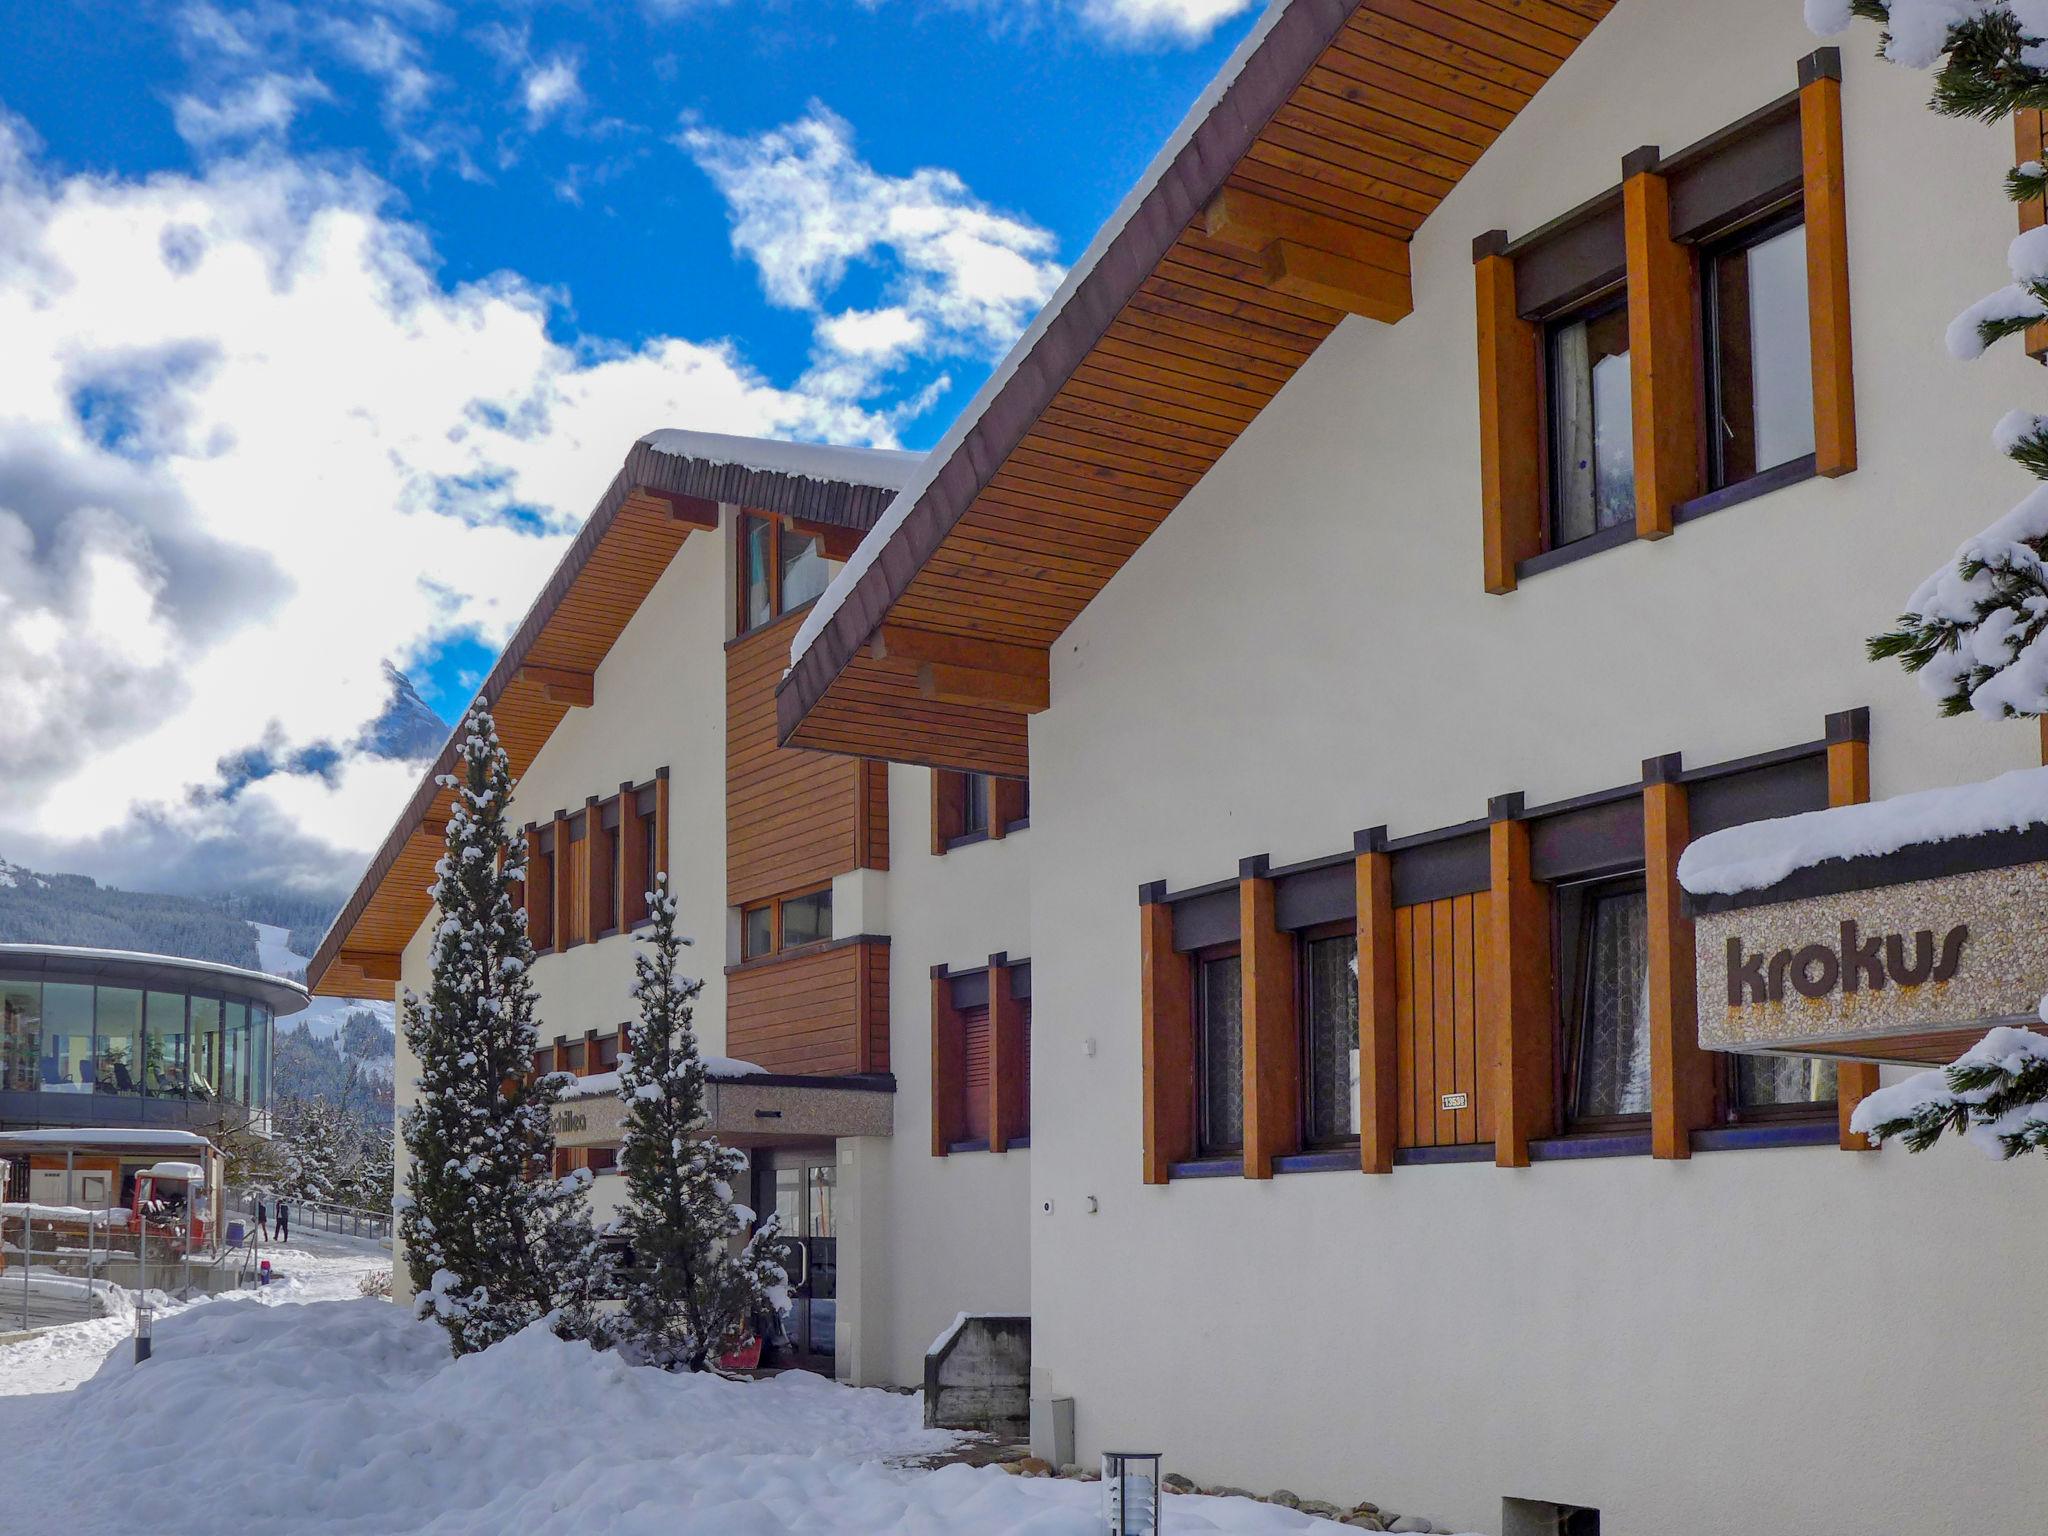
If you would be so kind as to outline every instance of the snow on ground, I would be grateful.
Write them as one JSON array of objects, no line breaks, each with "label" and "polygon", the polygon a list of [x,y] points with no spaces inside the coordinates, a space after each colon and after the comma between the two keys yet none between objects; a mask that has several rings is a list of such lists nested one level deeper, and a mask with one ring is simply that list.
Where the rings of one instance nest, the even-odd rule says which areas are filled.
[{"label": "snow on ground", "polygon": [[[0,1346],[0,1400],[23,1395],[68,1391],[92,1376],[112,1350],[125,1349],[133,1335],[132,1291],[114,1288],[114,1310],[106,1316],[44,1330],[27,1339]],[[372,1244],[322,1237],[305,1247],[289,1246],[264,1249],[274,1268],[271,1286],[182,1304],[158,1291],[150,1292],[160,1320],[212,1306],[326,1301],[357,1297],[359,1281],[366,1273],[391,1266],[388,1253]],[[0,1278],[0,1333],[7,1328],[6,1292],[13,1269]],[[6,1487],[10,1473],[0,1462],[0,1490]],[[4,1402],[0,1402],[0,1424],[6,1423]]]},{"label": "snow on ground", "polygon": [[[284,1305],[228,1301],[187,1307],[157,1324],[153,1359],[138,1367],[120,1340],[75,1391],[0,1399],[0,1503],[9,1528],[81,1536],[215,1536],[226,1527],[248,1536],[500,1536],[783,1536],[1080,1536],[1101,1530],[1100,1485],[1014,1475],[957,1464],[927,1472],[891,1463],[947,1450],[958,1437],[923,1428],[917,1396],[848,1388],[802,1372],[745,1382],[640,1369],[534,1328],[479,1355],[452,1360],[441,1330],[384,1301],[315,1299],[339,1288],[339,1268],[297,1277]],[[1251,1500],[1177,1496],[1168,1505],[1173,1536],[1341,1536],[1342,1527]]]}]

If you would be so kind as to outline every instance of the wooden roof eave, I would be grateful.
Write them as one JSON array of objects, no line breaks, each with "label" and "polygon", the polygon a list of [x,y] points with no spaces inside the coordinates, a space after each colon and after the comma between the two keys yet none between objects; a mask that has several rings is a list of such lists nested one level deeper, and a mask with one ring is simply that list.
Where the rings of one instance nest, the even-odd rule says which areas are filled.
[{"label": "wooden roof eave", "polygon": [[[718,526],[718,504],[728,502],[784,513],[822,526],[871,527],[894,493],[886,487],[839,482],[671,454],[639,441],[633,447],[494,665],[478,694],[494,712],[515,776],[522,774],[571,708],[590,699],[589,685],[600,663],[691,531]],[[384,839],[308,965],[308,988],[317,995],[392,997],[398,957],[432,907],[428,894],[454,795],[436,782],[456,766],[456,739],[452,732]]]},{"label": "wooden roof eave", "polygon": [[871,644],[883,623],[959,638],[1048,648],[1349,312],[1392,323],[1410,309],[1407,239],[1611,7],[1610,0],[1292,0],[1251,40],[1236,74],[1155,168],[1125,223],[1104,235],[976,404],[902,523],[778,687],[778,731],[785,745],[999,773],[1024,771],[1026,718],[1012,708],[943,702],[875,667]]}]

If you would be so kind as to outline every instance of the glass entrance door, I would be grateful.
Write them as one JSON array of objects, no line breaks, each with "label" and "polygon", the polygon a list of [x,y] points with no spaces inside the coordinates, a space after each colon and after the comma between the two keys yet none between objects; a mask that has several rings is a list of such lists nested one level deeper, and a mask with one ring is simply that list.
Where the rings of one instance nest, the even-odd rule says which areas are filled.
[{"label": "glass entrance door", "polygon": [[792,1312],[783,1325],[786,1335],[780,1346],[787,1357],[785,1363],[830,1374],[835,1370],[837,1337],[835,1188],[836,1160],[830,1152],[800,1155],[779,1152],[762,1177],[771,1184],[772,1199],[761,1202],[778,1215],[793,1298]]}]

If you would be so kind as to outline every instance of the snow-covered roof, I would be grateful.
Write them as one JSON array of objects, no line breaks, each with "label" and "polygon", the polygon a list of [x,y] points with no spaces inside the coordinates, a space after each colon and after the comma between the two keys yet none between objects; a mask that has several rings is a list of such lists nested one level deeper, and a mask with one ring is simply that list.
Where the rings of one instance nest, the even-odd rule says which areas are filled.
[{"label": "snow-covered roof", "polygon": [[[578,1077],[563,1089],[563,1100],[587,1098],[618,1093],[621,1077],[618,1069]],[[765,1074],[767,1069],[755,1063],[719,1055],[707,1055],[702,1057],[707,1077],[712,1081],[728,1080]]]},{"label": "snow-covered roof", "polygon": [[903,483],[896,497],[810,611],[792,639],[791,665],[802,658],[888,543],[994,399],[1007,384],[1142,205],[1287,9],[1284,0],[1273,0],[1187,113],[1054,293],[912,477]]},{"label": "snow-covered roof", "polygon": [[1703,837],[1686,848],[1678,867],[1679,882],[1693,896],[1726,896],[1773,887],[1794,874],[1828,861],[1893,854],[1909,847],[2048,825],[2048,767],[2017,770],[1985,782],[1919,791],[1881,801],[1831,808],[1735,826]]},{"label": "snow-covered roof", "polygon": [[0,942],[0,970],[26,966],[41,971],[62,970],[94,974],[119,973],[150,973],[144,980],[165,972],[188,973],[192,981],[226,989],[235,989],[268,1003],[279,1016],[287,1016],[306,1008],[311,996],[303,985],[270,973],[220,963],[154,953],[67,945]]},{"label": "snow-covered roof", "polygon": [[207,1138],[197,1133],[162,1128],[99,1127],[69,1127],[0,1132],[0,1147],[46,1147],[81,1146],[144,1148],[211,1148]]},{"label": "snow-covered roof", "polygon": [[638,441],[655,451],[710,463],[821,481],[900,489],[916,472],[927,456],[909,451],[792,442],[670,428],[650,432]]},{"label": "snow-covered roof", "polygon": [[152,1177],[159,1179],[204,1182],[204,1169],[196,1163],[180,1161],[160,1161],[147,1170]]}]

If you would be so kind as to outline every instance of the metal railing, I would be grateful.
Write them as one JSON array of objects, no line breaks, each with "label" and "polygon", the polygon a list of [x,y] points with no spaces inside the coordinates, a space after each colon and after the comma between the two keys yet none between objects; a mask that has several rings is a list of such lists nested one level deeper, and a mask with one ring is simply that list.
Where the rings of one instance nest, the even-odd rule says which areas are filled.
[{"label": "metal railing", "polygon": [[[286,1198],[285,1203],[289,1210],[288,1230],[292,1233],[309,1231],[357,1237],[390,1245],[394,1219],[389,1212],[380,1213],[335,1203]],[[258,1196],[252,1191],[230,1191],[228,1203],[233,1215],[242,1220],[249,1231],[256,1231],[254,1210]],[[273,1227],[277,1202],[274,1197],[264,1197],[264,1204],[273,1215]]]}]

